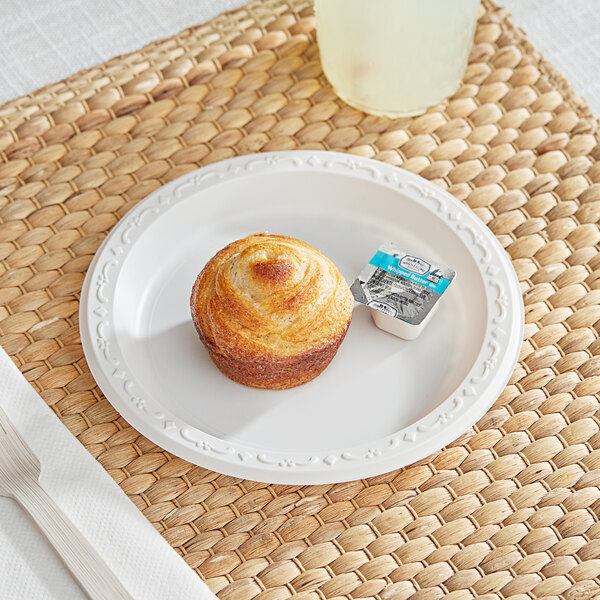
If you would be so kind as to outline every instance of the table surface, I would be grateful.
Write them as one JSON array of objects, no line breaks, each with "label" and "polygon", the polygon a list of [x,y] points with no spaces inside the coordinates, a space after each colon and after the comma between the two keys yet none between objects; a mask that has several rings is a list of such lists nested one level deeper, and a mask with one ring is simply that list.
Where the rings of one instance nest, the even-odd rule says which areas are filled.
[{"label": "table surface", "polygon": [[[0,104],[62,79],[81,70],[102,63],[115,56],[134,51],[155,40],[170,36],[190,26],[204,22],[224,11],[243,5],[247,0],[203,0],[199,3],[191,0],[129,0],[58,0],[54,2],[21,2],[17,0],[0,0],[0,6],[3,16],[0,22],[0,55],[5,59],[0,74]],[[565,74],[576,91],[585,97],[594,114],[600,114],[600,0],[499,0],[513,13],[515,22],[525,30],[536,47],[551,63]]]}]

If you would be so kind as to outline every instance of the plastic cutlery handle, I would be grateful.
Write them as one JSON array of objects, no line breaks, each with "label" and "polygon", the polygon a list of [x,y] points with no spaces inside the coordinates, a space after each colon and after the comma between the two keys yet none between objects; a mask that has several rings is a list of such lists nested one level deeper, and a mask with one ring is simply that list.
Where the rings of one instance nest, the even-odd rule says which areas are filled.
[{"label": "plastic cutlery handle", "polygon": [[134,600],[110,568],[37,481],[24,478],[15,483],[14,497],[33,518],[83,589],[92,600]]}]

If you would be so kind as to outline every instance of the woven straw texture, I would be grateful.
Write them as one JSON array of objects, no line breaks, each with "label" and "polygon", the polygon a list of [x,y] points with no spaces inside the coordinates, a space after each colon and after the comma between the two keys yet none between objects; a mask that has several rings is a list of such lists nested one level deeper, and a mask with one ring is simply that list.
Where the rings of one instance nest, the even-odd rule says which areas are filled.
[{"label": "woven straw texture", "polygon": [[[485,0],[463,86],[452,98],[418,118],[393,120],[368,116],[339,102],[322,74],[315,38],[313,11],[309,0],[263,0],[83,73],[0,107],[0,343],[69,429],[98,460],[166,539],[223,600],[279,600],[295,595],[306,600],[377,597],[381,599],[558,598],[585,600],[600,593],[600,345],[597,328],[600,317],[600,150],[595,121],[583,104],[511,23],[507,13]],[[344,484],[298,487],[260,484],[219,475],[178,459],[143,438],[113,410],[93,381],[81,351],[77,318],[79,292],[90,260],[109,229],[137,202],[164,183],[202,165],[246,153],[297,148],[342,150],[398,165],[434,181],[471,207],[497,236],[510,255],[522,285],[526,310],[525,336],[520,361],[508,386],[484,419],[458,441],[422,463],[374,478]]]}]

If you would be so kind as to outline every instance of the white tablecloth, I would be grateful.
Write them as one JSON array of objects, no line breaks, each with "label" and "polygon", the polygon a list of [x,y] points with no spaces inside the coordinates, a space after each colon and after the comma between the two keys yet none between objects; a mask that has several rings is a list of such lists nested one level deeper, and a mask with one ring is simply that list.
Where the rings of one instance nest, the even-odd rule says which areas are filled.
[{"label": "white tablecloth", "polygon": [[[0,0],[0,104],[81,70],[103,62],[117,55],[133,51],[154,40],[170,36],[187,27],[204,22],[221,12],[244,4],[246,0],[63,0],[42,1]],[[600,0],[498,0],[513,13],[515,22],[527,32],[535,45],[548,60],[565,73],[577,92],[585,97],[596,115],[600,115]]]}]

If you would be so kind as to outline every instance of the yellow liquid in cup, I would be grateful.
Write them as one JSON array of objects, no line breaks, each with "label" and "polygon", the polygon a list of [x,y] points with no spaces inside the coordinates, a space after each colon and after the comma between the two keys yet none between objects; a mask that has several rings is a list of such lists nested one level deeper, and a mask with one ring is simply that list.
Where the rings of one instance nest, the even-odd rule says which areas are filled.
[{"label": "yellow liquid in cup", "polygon": [[394,117],[422,114],[430,106],[436,104],[456,91],[464,73],[472,44],[480,0],[315,0],[318,42],[324,73],[340,98],[349,104],[373,114]]}]

